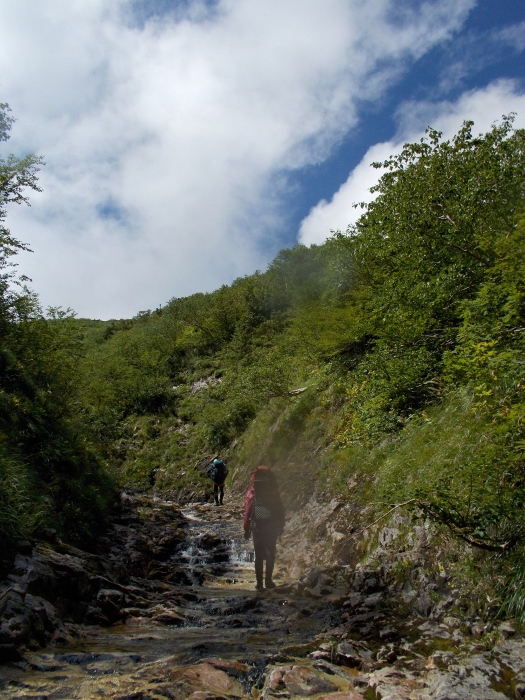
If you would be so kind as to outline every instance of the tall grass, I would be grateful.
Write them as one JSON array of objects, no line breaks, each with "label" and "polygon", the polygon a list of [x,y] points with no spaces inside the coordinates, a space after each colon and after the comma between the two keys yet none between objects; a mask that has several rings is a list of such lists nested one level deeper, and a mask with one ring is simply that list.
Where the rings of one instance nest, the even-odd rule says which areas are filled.
[{"label": "tall grass", "polygon": [[28,538],[48,517],[51,504],[50,498],[44,494],[37,484],[31,471],[22,459],[18,459],[8,454],[0,442],[0,531],[3,535],[0,539],[0,557],[3,561],[9,554],[16,540]]}]

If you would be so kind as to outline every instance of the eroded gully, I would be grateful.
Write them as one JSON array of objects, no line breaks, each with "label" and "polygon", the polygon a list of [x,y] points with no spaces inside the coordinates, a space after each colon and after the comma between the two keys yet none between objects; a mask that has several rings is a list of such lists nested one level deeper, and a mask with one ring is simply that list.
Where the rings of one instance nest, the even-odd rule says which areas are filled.
[{"label": "eroded gully", "polygon": [[[291,592],[284,569],[276,566],[277,589],[256,593],[251,541],[245,541],[242,534],[242,506],[229,505],[193,504],[179,510],[176,504],[141,496],[114,524],[105,553],[101,555],[112,562],[111,572],[131,571],[132,575],[114,573],[106,588],[98,588],[99,616],[122,618],[110,625],[69,623],[55,632],[53,645],[44,650],[27,651],[18,659],[0,669],[2,697],[59,698],[183,698],[199,691],[238,697],[248,694],[255,695],[263,685],[265,670],[270,663],[299,655],[303,656],[311,649],[310,642],[326,625],[330,617],[330,604],[321,607],[314,601]],[[59,610],[69,609],[69,616],[75,618],[71,606],[55,601]],[[62,555],[71,558],[76,552],[70,551]],[[76,597],[71,583],[71,598]]]},{"label": "eroded gully", "polygon": [[[232,698],[338,700],[494,700],[525,697],[525,642],[512,625],[487,623],[476,616],[459,618],[458,591],[451,590],[445,577],[436,583],[415,574],[422,569],[416,557],[405,581],[390,577],[388,567],[317,566],[312,555],[310,568],[300,580],[288,581],[289,564],[304,554],[292,535],[302,531],[290,525],[277,560],[277,589],[256,593],[251,544],[242,537],[242,504],[193,504],[183,507],[148,495],[122,494],[120,509],[97,553],[82,552],[53,539],[20,552],[8,580],[0,582],[0,649],[5,661],[0,667],[0,696],[38,700],[104,698],[119,700],[173,699],[216,700]],[[421,528],[421,547],[426,536]]]}]

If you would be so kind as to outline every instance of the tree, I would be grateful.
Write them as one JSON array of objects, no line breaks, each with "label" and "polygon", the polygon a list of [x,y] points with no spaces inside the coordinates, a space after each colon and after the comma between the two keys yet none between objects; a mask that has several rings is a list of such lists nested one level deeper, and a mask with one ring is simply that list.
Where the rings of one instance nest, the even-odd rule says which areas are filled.
[{"label": "tree", "polygon": [[431,129],[419,143],[406,144],[402,153],[374,166],[387,171],[372,190],[379,196],[366,207],[366,212],[349,231],[354,255],[362,275],[375,288],[374,305],[380,333],[407,343],[422,332],[428,337],[438,332],[445,346],[450,340],[449,325],[457,326],[459,304],[466,298],[472,298],[497,256],[494,246],[498,234],[512,232],[516,215],[522,210],[525,200],[525,130],[513,130],[511,117],[506,117],[487,134],[473,137],[472,122],[466,122],[452,141],[442,141],[441,133]]},{"label": "tree", "polygon": [[[41,525],[53,525],[66,540],[87,543],[104,522],[104,515],[112,490],[100,460],[89,444],[87,433],[74,417],[76,355],[80,349],[78,334],[70,313],[51,309],[48,319],[44,317],[36,294],[26,289],[24,276],[17,278],[12,257],[21,250],[29,250],[26,245],[13,236],[5,224],[8,204],[29,204],[27,191],[40,191],[36,175],[43,163],[42,157],[29,154],[21,158],[11,155],[0,157],[0,531],[5,535],[0,542],[0,569],[17,537],[33,536]],[[13,121],[8,104],[2,103],[0,107],[0,141],[7,141]]]},{"label": "tree", "polygon": [[[353,227],[336,238],[351,251],[359,279],[370,291],[365,303],[366,335],[374,340],[358,369],[359,390],[352,408],[358,415],[368,414],[375,424],[397,430],[413,411],[433,401],[440,384],[444,352],[453,349],[457,341],[464,301],[475,297],[499,255],[497,248],[500,238],[512,235],[516,215],[525,207],[525,130],[514,130],[512,114],[484,135],[473,137],[472,122],[467,122],[451,140],[442,140],[442,134],[430,128],[421,142],[405,145],[401,153],[375,165],[386,170],[372,191],[378,195]],[[388,417],[387,421],[375,420],[380,413]],[[362,432],[367,433],[366,420]]]},{"label": "tree", "polygon": [[[41,191],[37,179],[37,174],[43,162],[42,158],[33,154],[28,154],[20,159],[11,154],[6,158],[0,157],[0,330],[5,330],[6,321],[28,310],[33,304],[29,302],[27,292],[24,300],[10,289],[10,285],[14,280],[12,257],[21,250],[28,250],[27,246],[12,236],[5,224],[8,203],[29,204],[26,190]],[[9,132],[14,121],[10,114],[10,109],[8,103],[0,103],[0,141],[7,141],[9,137]],[[18,283],[25,281],[23,277]]]}]

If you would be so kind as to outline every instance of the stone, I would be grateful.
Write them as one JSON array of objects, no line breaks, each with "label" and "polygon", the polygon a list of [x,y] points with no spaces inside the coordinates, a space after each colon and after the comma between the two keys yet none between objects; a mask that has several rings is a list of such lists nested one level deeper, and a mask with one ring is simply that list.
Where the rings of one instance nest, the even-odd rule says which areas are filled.
[{"label": "stone", "polygon": [[216,668],[210,664],[205,662],[198,664],[179,668],[169,673],[169,680],[180,689],[184,691],[205,691],[217,694],[224,694],[235,697],[242,697],[244,693],[243,687],[236,679],[232,678],[222,670]]},{"label": "stone", "polygon": [[516,630],[512,624],[508,622],[504,622],[499,625],[497,629],[501,636],[505,638],[510,638],[516,636]]},{"label": "stone", "polygon": [[117,621],[123,617],[122,608],[124,601],[124,593],[120,590],[105,588],[103,588],[98,591],[96,598],[97,604],[106,618],[111,621]]},{"label": "stone", "polygon": [[503,664],[509,668],[514,674],[518,675],[525,674],[525,640],[521,639],[509,639],[498,645],[494,648],[494,655],[500,664]]},{"label": "stone", "polygon": [[208,657],[210,658],[203,659],[201,663],[206,663],[237,678],[247,675],[250,671],[251,667],[244,663],[234,660],[224,659],[216,657]]},{"label": "stone", "polygon": [[452,665],[445,671],[438,670],[428,675],[427,680],[429,688],[429,697],[436,700],[448,700],[452,698],[460,700],[503,700],[507,696],[493,688],[494,684],[500,680],[500,668],[498,664],[490,661],[480,654],[462,660],[461,664]]},{"label": "stone", "polygon": [[336,647],[336,661],[338,664],[347,666],[353,668],[362,668],[364,664],[371,662],[371,652],[365,649],[361,648],[349,641],[343,641]]},{"label": "stone", "polygon": [[[410,673],[402,671],[392,666],[387,666],[373,672],[369,677],[368,684],[369,689],[373,690],[378,698],[396,700],[411,700],[416,696],[414,692],[419,688],[419,684],[415,678]],[[474,696],[469,700],[473,700]]]},{"label": "stone", "polygon": [[432,611],[433,605],[432,599],[425,593],[422,593],[415,598],[412,604],[416,612],[424,616],[428,617]]},{"label": "stone", "polygon": [[183,626],[185,622],[185,618],[176,612],[172,610],[167,609],[155,615],[151,619],[155,622],[168,626]]},{"label": "stone", "polygon": [[520,683],[515,686],[515,694],[517,698],[525,698],[525,683]]},{"label": "stone", "polygon": [[279,667],[271,671],[264,689],[272,693],[281,693],[283,690],[290,694],[303,697],[338,690],[337,685],[315,671],[311,668],[306,666],[291,665]]},{"label": "stone", "polygon": [[389,644],[388,646],[384,646],[379,649],[376,655],[376,661],[379,663],[386,662],[386,664],[391,664],[396,661],[398,656],[393,644]]}]

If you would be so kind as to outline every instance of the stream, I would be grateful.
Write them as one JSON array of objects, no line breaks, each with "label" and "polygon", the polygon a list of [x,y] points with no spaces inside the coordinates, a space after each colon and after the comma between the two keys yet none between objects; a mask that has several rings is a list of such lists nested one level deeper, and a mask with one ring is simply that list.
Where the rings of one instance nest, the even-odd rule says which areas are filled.
[{"label": "stream", "polygon": [[[50,698],[132,698],[187,697],[188,690],[163,687],[166,679],[207,659],[212,659],[216,673],[224,681],[225,670],[235,665],[234,686],[246,693],[262,682],[265,668],[270,662],[310,651],[309,642],[326,626],[330,607],[320,607],[305,597],[292,593],[277,555],[275,578],[278,587],[270,591],[256,592],[252,542],[244,539],[242,532],[242,506],[192,504],[181,509],[185,537],[173,543],[173,551],[160,568],[175,572],[173,583],[154,578],[132,577],[126,587],[135,599],[125,610],[125,619],[110,626],[72,625],[66,644],[59,639],[51,648],[24,653],[22,659],[0,668],[0,687],[3,697]],[[163,530],[175,504],[156,500],[142,506],[141,516],[152,522],[152,514]],[[211,684],[220,682],[212,677]]]},{"label": "stream", "polygon": [[0,697],[36,700],[110,698],[117,700],[226,700],[232,698],[310,700],[495,700],[525,698],[525,640],[509,622],[494,623],[461,613],[461,600],[443,576],[437,584],[419,575],[422,565],[415,559],[412,579],[392,579],[387,566],[316,566],[314,554],[311,566],[299,580],[291,580],[288,573],[299,554],[296,530],[289,524],[276,555],[275,590],[256,592],[252,543],[242,538],[243,505],[231,502],[219,507],[202,502],[184,506],[149,495],[122,493],[120,509],[96,552],[86,553],[52,538],[19,552],[8,580],[0,582]]}]

